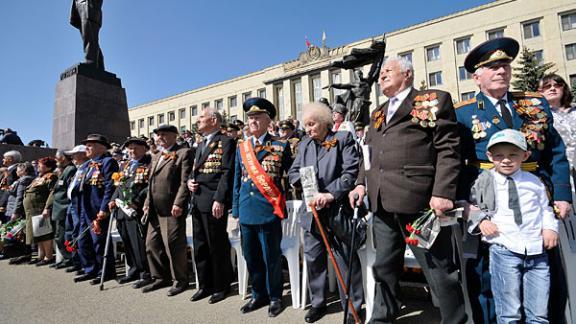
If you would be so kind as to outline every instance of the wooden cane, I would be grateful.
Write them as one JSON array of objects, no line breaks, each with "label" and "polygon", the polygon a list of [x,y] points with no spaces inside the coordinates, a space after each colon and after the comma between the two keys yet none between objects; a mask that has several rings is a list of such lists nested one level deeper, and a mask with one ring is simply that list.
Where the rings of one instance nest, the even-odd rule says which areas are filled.
[{"label": "wooden cane", "polygon": [[[321,225],[320,219],[317,212],[315,207],[316,207],[315,203],[311,203],[310,206],[317,226],[319,230],[326,248],[329,254],[330,259],[334,267],[337,277],[339,283],[346,296],[348,294],[348,290],[346,286],[342,275],[339,267],[336,261],[331,247],[322,224]],[[354,319],[357,324],[361,323],[360,319],[355,309],[351,299],[348,297],[348,304],[352,312]]]}]

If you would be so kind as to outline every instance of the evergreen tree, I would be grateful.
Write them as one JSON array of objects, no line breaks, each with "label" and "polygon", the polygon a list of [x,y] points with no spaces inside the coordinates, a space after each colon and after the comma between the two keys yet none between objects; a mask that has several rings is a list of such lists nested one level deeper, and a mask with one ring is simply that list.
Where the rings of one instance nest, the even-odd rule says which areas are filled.
[{"label": "evergreen tree", "polygon": [[548,71],[556,65],[550,62],[539,64],[533,51],[531,51],[524,46],[518,62],[519,66],[512,69],[517,73],[512,74],[516,80],[511,83],[516,90],[523,91],[527,91],[536,92],[538,89],[540,79],[546,74],[555,72]]}]

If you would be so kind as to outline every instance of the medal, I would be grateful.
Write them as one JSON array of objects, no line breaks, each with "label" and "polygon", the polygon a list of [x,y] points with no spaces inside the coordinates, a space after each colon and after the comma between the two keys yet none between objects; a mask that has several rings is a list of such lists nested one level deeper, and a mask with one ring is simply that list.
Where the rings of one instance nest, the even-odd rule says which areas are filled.
[{"label": "medal", "polygon": [[492,120],[492,123],[496,125],[498,125],[500,123],[500,119],[496,116],[494,116]]}]

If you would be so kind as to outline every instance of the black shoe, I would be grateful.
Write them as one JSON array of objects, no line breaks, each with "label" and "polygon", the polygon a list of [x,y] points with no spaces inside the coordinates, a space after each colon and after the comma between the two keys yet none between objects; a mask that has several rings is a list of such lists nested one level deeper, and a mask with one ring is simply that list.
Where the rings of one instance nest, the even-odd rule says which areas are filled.
[{"label": "black shoe", "polygon": [[57,268],[57,266],[62,262],[57,262],[59,263],[53,263],[49,265],[49,268],[53,268],[53,269]]},{"label": "black shoe", "polygon": [[167,295],[169,297],[177,295],[183,292],[188,289],[189,285],[187,283],[185,284],[177,284],[168,290]]},{"label": "black shoe", "polygon": [[326,315],[327,310],[326,306],[315,308],[317,307],[311,307],[309,311],[306,313],[305,318],[305,322],[308,323],[313,323],[317,321]]},{"label": "black shoe", "polygon": [[145,293],[146,293],[163,288],[171,286],[172,282],[169,280],[164,280],[156,279],[150,284],[144,287],[143,286],[142,292]]},{"label": "black shoe", "polygon": [[252,299],[241,308],[241,311],[243,314],[251,312],[265,306],[269,304],[269,299],[265,299],[261,298],[263,299]]},{"label": "black shoe", "polygon": [[139,289],[151,284],[154,281],[150,278],[146,279],[141,279],[135,282],[132,286],[135,289]]},{"label": "black shoe", "polygon": [[[92,285],[99,285],[101,282],[101,276],[97,276],[97,277],[93,279],[90,283]],[[104,281],[104,282],[112,280],[116,278],[115,274],[110,276],[105,276]]]},{"label": "black shoe", "polygon": [[41,260],[38,258],[32,258],[34,259],[30,259],[28,262],[29,265],[32,265],[40,262]]},{"label": "black shoe", "polygon": [[229,288],[222,291],[214,293],[210,298],[208,302],[210,304],[214,304],[219,302],[225,299],[228,294],[229,294],[230,290]]},{"label": "black shoe", "polygon": [[79,282],[87,281],[96,278],[96,274],[93,274],[87,273],[78,276],[74,278],[74,282],[78,283]]},{"label": "black shoe", "polygon": [[268,313],[269,317],[275,317],[280,314],[283,310],[283,305],[281,300],[273,300],[275,301],[271,301],[269,306]]},{"label": "black shoe", "polygon": [[75,272],[76,277],[77,276],[85,274],[85,271],[82,269],[81,269]]},{"label": "black shoe", "polygon": [[53,259],[45,259],[41,260],[35,264],[37,265],[35,266],[42,266],[50,264],[53,264],[55,262],[55,258],[51,258]]},{"label": "black shoe", "polygon": [[209,289],[199,289],[189,300],[193,302],[198,301],[207,297],[210,296],[210,291],[207,290]]},{"label": "black shoe", "polygon": [[31,260],[31,255],[24,255],[22,256],[21,256],[10,259],[9,264],[23,264],[21,263],[27,262]]},{"label": "black shoe", "polygon": [[73,266],[72,262],[67,260],[68,261],[63,261],[57,264],[56,264],[55,268],[58,269],[62,269],[67,268],[71,266]]},{"label": "black shoe", "polygon": [[79,266],[73,265],[73,266],[66,268],[65,272],[69,273],[74,272],[80,271],[83,269]]},{"label": "black shoe", "polygon": [[125,284],[134,281],[138,280],[138,277],[132,276],[127,276],[118,280],[119,285],[120,284]]}]

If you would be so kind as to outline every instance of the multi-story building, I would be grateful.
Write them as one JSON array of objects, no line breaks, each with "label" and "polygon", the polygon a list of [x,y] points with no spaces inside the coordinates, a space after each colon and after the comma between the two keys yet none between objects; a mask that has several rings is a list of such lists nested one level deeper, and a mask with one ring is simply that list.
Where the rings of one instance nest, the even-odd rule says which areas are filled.
[{"label": "multi-story building", "polygon": [[[382,33],[386,32],[387,56],[402,56],[412,61],[415,71],[415,88],[424,84],[429,87],[449,91],[455,100],[464,100],[473,96],[477,88],[469,73],[464,68],[464,60],[468,52],[475,46],[489,39],[506,36],[518,40],[520,44],[532,50],[542,62],[554,62],[557,73],[573,84],[576,80],[576,2],[572,0],[498,0],[487,4],[390,32],[376,31]],[[156,126],[167,123],[175,125],[182,130],[191,128],[201,108],[207,106],[216,107],[232,119],[244,119],[242,104],[246,98],[255,96],[264,97],[273,102],[279,110],[278,118],[283,119],[289,116],[300,117],[302,104],[325,97],[332,101],[341,90],[327,88],[334,83],[347,83],[351,81],[353,71],[331,68],[329,63],[339,60],[353,48],[365,48],[370,46],[372,37],[336,48],[310,46],[308,50],[299,54],[298,59],[276,65],[242,76],[185,92],[131,108],[129,112],[132,135],[149,135]],[[372,110],[386,100],[375,83],[371,98]],[[370,66],[364,66],[365,75]]]}]

